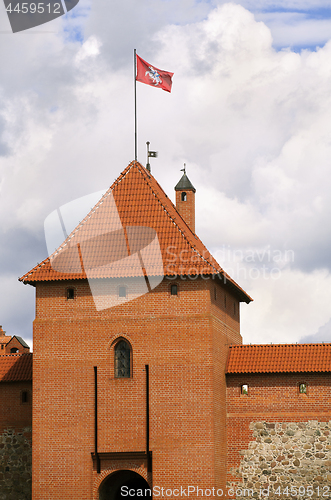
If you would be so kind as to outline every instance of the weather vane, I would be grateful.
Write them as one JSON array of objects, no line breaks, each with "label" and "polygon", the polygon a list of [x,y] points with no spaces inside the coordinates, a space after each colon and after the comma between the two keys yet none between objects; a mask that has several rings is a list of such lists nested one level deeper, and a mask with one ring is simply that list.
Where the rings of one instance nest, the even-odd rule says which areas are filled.
[{"label": "weather vane", "polygon": [[154,157],[152,158],[157,158],[158,156],[158,152],[156,151],[150,151],[149,148],[150,142],[148,141],[146,142],[147,148],[147,161],[146,168],[150,173],[151,171],[151,167],[149,162],[149,158]]}]

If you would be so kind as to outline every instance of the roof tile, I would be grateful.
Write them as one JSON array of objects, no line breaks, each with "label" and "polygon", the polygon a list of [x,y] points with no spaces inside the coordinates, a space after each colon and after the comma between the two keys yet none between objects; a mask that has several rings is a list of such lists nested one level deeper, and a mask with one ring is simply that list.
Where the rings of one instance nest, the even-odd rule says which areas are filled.
[{"label": "roof tile", "polygon": [[275,373],[282,372],[286,373],[295,372],[331,372],[331,343],[318,344],[281,344],[259,345],[234,345],[230,347],[228,356],[226,373]]},{"label": "roof tile", "polygon": [[[143,269],[145,276],[176,275],[219,275],[239,296],[240,300],[247,302],[252,300],[222,269],[200,240],[191,230],[152,175],[139,162],[131,162],[91,211],[53,254],[19,279],[25,283],[34,283],[38,281],[46,281],[91,278],[134,277]],[[127,257],[136,253],[137,259]]]},{"label": "roof tile", "polygon": [[28,381],[32,380],[32,353],[27,353],[25,354],[18,354],[6,355],[0,356],[0,382],[7,382]]}]

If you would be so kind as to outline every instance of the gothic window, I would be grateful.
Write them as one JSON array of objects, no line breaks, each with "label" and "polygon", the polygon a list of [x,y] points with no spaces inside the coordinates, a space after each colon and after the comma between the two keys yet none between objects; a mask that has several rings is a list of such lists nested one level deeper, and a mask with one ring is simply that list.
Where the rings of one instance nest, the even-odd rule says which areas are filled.
[{"label": "gothic window", "polygon": [[121,298],[126,298],[127,296],[127,291],[126,286],[120,286],[118,290],[118,296]]},{"label": "gothic window", "polygon": [[115,349],[115,377],[120,378],[130,378],[131,368],[131,350],[129,344],[125,340],[121,340],[116,344]]},{"label": "gothic window", "polygon": [[187,194],[186,192],[182,192],[181,195],[181,201],[182,201],[186,202],[187,200]]},{"label": "gothic window", "polygon": [[171,295],[178,295],[178,286],[176,284],[172,284],[171,287]]},{"label": "gothic window", "polygon": [[18,353],[19,351],[19,349],[17,348],[11,348],[10,351],[12,353]]}]

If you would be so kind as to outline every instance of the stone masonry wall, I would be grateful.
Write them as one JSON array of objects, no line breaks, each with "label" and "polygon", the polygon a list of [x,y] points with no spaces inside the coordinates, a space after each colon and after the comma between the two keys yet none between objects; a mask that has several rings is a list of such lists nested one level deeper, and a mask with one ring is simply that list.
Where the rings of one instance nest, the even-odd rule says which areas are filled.
[{"label": "stone masonry wall", "polygon": [[[313,420],[308,422],[286,423],[253,422],[250,426],[255,440],[249,443],[249,448],[240,452],[242,458],[239,467],[231,470],[233,476],[238,477],[237,481],[228,484],[228,488],[234,488],[237,492],[236,498],[241,498],[245,495],[257,498],[281,499],[286,498],[292,499],[331,498],[331,422],[320,422]],[[247,488],[253,490],[248,492]]]},{"label": "stone masonry wall", "polygon": [[0,436],[0,500],[31,500],[31,464],[32,460],[31,437],[31,426],[20,430],[7,428]]}]

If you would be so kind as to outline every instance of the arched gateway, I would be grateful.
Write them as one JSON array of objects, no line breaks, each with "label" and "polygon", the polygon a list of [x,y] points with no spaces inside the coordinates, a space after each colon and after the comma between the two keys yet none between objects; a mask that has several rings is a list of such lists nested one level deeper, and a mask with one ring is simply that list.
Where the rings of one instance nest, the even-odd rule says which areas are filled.
[{"label": "arched gateway", "polygon": [[99,490],[99,500],[130,500],[146,498],[151,498],[151,489],[146,480],[141,476],[135,472],[130,470],[120,470],[106,477],[105,479],[101,484]]}]

